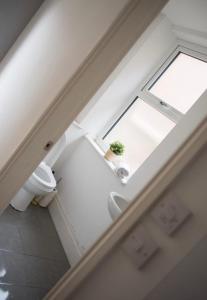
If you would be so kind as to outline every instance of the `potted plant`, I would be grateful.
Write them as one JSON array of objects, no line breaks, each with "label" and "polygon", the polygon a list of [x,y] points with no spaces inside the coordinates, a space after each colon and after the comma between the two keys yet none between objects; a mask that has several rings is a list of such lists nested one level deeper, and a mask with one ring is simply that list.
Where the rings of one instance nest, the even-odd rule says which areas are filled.
[{"label": "potted plant", "polygon": [[124,152],[124,148],[125,148],[123,144],[121,142],[117,141],[116,141],[112,143],[111,143],[109,148],[104,157],[108,160],[111,161],[115,160],[117,157],[118,156],[122,156]]}]

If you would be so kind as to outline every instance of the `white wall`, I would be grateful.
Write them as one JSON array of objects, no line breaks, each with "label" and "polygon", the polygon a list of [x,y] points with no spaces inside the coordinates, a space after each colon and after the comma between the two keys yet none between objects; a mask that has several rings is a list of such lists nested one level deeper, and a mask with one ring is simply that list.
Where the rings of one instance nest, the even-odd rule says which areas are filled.
[{"label": "white wall", "polygon": [[67,138],[65,133],[57,142],[52,148],[49,152],[44,159],[45,162],[52,168],[55,163],[58,159],[64,150],[67,145]]},{"label": "white wall", "polygon": [[24,31],[9,53],[2,62],[0,72],[0,97],[1,101],[0,116],[0,139],[1,143],[0,156],[0,169],[2,168],[24,139],[41,116],[42,112],[48,107],[66,83],[73,75],[108,29],[128,0],[90,0],[86,1],[82,0],[64,0],[60,1],[52,0],[46,0],[44,4],[29,26]]},{"label": "white wall", "polygon": [[207,1],[203,0],[170,0],[165,7],[163,11],[168,17],[175,25],[190,29],[197,31],[197,34],[202,33],[207,33],[207,20],[206,16],[207,6]]}]

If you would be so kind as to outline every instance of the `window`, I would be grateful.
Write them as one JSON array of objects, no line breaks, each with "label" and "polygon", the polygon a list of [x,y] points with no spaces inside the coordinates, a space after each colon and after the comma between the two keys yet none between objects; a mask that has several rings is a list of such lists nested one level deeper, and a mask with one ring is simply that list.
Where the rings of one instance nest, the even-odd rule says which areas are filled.
[{"label": "window", "polygon": [[120,140],[125,146],[126,150],[124,155],[124,159],[129,165],[131,173],[134,173],[153,151],[156,147],[165,137],[171,130],[176,124],[142,100],[141,99],[137,99],[120,120],[109,133],[105,136],[104,142],[108,145],[116,140]]},{"label": "window", "polygon": [[207,63],[199,54],[190,50],[178,47],[171,56],[160,68],[155,74],[138,92],[136,97],[132,102],[105,133],[101,138],[103,144],[108,148],[109,144],[116,140],[125,144],[125,150],[124,159],[129,165],[132,175],[163,140],[173,128],[180,119],[192,106],[206,89],[207,85]]},{"label": "window", "polygon": [[205,90],[207,85],[207,63],[198,59],[180,52],[173,61],[170,65],[164,72],[161,76],[150,88],[150,92],[158,98],[162,100],[182,113],[186,113],[197,100]]}]

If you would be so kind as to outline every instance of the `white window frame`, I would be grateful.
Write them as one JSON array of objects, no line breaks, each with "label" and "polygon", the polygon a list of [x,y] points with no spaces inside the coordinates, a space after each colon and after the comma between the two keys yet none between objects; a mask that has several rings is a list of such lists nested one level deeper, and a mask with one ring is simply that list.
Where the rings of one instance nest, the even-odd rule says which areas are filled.
[{"label": "white window frame", "polygon": [[158,111],[177,124],[184,115],[184,114],[177,110],[154,95],[149,91],[150,87],[156,82],[173,62],[179,54],[180,52],[189,55],[193,57],[207,62],[207,48],[191,43],[187,42],[183,40],[178,40],[177,45],[173,47],[166,57],[164,57],[156,67],[141,83],[134,92],[131,98],[131,101],[124,105],[112,119],[108,122],[104,128],[100,133],[96,139],[96,141],[101,148],[105,151],[107,150],[103,138],[107,136],[109,133],[116,125],[130,108],[133,104],[133,103],[139,99],[142,100]]}]

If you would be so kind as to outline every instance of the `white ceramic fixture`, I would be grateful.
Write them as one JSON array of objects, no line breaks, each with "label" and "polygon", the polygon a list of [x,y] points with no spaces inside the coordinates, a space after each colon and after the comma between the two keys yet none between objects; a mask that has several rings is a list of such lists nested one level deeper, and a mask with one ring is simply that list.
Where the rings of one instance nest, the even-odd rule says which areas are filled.
[{"label": "white ceramic fixture", "polygon": [[22,211],[26,210],[26,209],[34,197],[34,196],[39,195],[39,196],[44,195],[53,191],[53,190],[56,186],[56,181],[53,174],[51,169],[45,162],[41,162],[40,164],[25,183],[23,186],[15,196],[10,203],[16,210]]},{"label": "white ceramic fixture", "polygon": [[119,194],[115,192],[111,192],[108,199],[108,208],[110,215],[112,219],[112,220],[116,220],[119,216],[127,207],[129,203],[129,201],[124,198],[124,197]]}]

